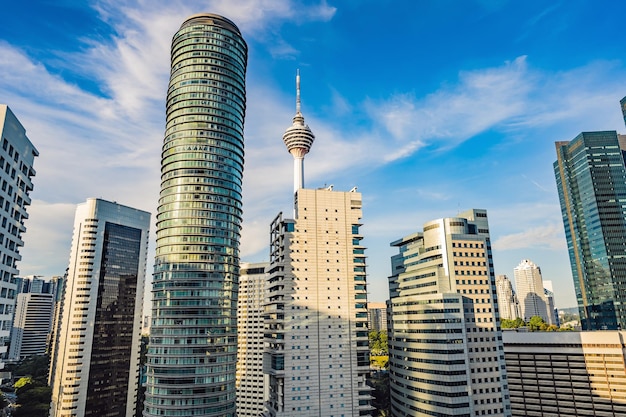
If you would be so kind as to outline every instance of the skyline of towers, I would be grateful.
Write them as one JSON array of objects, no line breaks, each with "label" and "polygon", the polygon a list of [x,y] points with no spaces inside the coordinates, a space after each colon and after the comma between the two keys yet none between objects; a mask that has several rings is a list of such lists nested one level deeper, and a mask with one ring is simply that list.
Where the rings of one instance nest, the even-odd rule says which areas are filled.
[{"label": "skyline of towers", "polygon": [[413,233],[391,243],[399,252],[391,257],[390,300],[389,358],[391,415],[412,417],[440,415],[465,417],[483,415],[507,416],[511,415],[496,294],[496,287],[487,214],[486,210],[472,209],[451,218],[443,218],[424,223],[423,232]]},{"label": "skyline of towers", "polygon": [[0,103],[0,138],[1,142],[0,157],[0,256],[0,370],[4,368],[3,356],[8,352],[6,344],[9,340],[15,302],[16,286],[12,279],[19,274],[16,263],[21,260],[20,249],[25,244],[21,237],[26,230],[23,219],[28,219],[27,207],[31,204],[30,192],[33,188],[32,178],[36,173],[33,167],[34,159],[40,154],[26,135],[26,130],[7,105]]},{"label": "skyline of towers", "polygon": [[571,141],[556,142],[557,159],[553,164],[567,243],[570,262],[581,322],[583,330],[626,329],[626,259],[623,255],[626,238],[626,169],[625,165],[626,137],[619,135],[614,131],[583,132]]},{"label": "skyline of towers", "polygon": [[520,309],[520,316],[524,321],[528,321],[534,316],[539,316],[548,324],[555,324],[554,314],[550,309],[548,299],[545,292],[540,268],[530,260],[524,258],[514,270],[515,283]]},{"label": "skyline of towers", "polygon": [[147,377],[144,416],[177,416],[181,415],[235,417],[236,410],[237,312],[239,245],[242,214],[242,181],[244,157],[245,78],[247,62],[247,46],[237,26],[230,20],[214,14],[202,13],[188,17],[173,37],[171,52],[171,72],[166,105],[166,125],[161,164],[161,189],[157,214],[156,251],[152,293],[152,320],[150,341],[147,357]]},{"label": "skyline of towers", "polygon": [[141,324],[150,220],[150,213],[100,199],[91,198],[76,207],[73,236],[61,312],[58,340],[51,355],[49,379],[52,390],[50,417],[92,416],[131,417],[136,412],[139,371]]}]

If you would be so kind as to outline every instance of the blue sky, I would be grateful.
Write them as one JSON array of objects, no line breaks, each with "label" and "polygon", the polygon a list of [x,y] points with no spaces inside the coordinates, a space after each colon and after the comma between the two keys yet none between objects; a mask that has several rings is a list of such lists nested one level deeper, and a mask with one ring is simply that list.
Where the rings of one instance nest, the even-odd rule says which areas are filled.
[{"label": "blue sky", "polygon": [[317,139],[305,162],[307,187],[334,184],[336,190],[348,190],[357,185],[364,198],[364,243],[368,248],[370,301],[386,300],[392,241],[421,229],[424,222],[474,208],[488,209],[496,273],[512,276],[514,267],[527,257],[542,268],[544,279],[553,281],[559,308],[576,305],[552,166],[556,156],[553,142],[573,139],[580,131],[609,130],[625,131],[618,101],[626,95],[624,23],[626,4],[618,1],[461,1],[371,0],[111,1],[42,0],[4,3],[0,39],[0,102],[8,104],[26,128],[28,136],[42,154],[35,163],[37,173],[20,268],[22,274],[59,275],[67,268],[75,205],[90,197],[100,197],[156,213],[171,37],[186,16],[200,12],[221,13],[238,24],[250,48],[247,79],[246,155],[242,260],[267,261],[268,225],[279,211],[291,212],[292,160],[281,139],[295,111],[294,76],[299,67],[302,78],[302,111]]}]

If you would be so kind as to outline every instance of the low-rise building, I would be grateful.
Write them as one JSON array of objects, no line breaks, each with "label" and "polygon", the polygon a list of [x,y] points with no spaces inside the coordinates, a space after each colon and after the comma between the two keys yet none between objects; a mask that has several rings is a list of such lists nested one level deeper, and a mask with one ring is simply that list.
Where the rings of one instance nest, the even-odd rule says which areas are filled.
[{"label": "low-rise building", "polygon": [[626,416],[626,331],[564,332],[519,332],[509,331],[503,333],[505,356],[512,412],[513,417],[552,416]]}]

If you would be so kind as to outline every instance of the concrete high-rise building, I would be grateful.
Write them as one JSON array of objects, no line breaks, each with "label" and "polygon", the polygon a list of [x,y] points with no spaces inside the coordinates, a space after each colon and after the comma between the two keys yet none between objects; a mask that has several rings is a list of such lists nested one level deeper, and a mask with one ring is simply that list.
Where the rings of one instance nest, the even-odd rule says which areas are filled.
[{"label": "concrete high-rise building", "polygon": [[388,327],[387,326],[387,307],[385,302],[368,302],[368,326],[370,331],[381,331],[386,332]]},{"label": "concrete high-rise building", "polygon": [[[51,328],[48,339],[46,352],[50,355],[50,358],[54,358],[55,353],[58,349],[58,335],[61,330],[61,311],[63,303],[65,284],[67,278],[67,268],[64,276],[56,276],[51,279],[51,282],[54,282],[54,304]],[[52,381],[54,381],[54,377],[51,367],[48,377],[48,385],[52,386]]]},{"label": "concrete high-rise building", "polygon": [[557,158],[554,167],[575,290],[580,314],[581,324],[584,330],[617,329],[626,329],[626,275],[626,259],[623,255],[626,238],[626,137],[617,135],[615,131],[583,132],[570,142],[556,142]]},{"label": "concrete high-rise building", "polygon": [[496,278],[496,286],[498,306],[501,319],[513,320],[521,316],[517,297],[511,282],[506,275],[498,275]]},{"label": "concrete high-rise building", "polygon": [[50,333],[52,324],[55,300],[54,295],[56,281],[46,281],[37,277],[23,278],[22,291],[16,296],[16,306],[11,335],[11,340],[8,358],[12,360],[19,360],[34,355],[41,355],[47,353],[48,343],[48,337]]},{"label": "concrete high-rise building", "polygon": [[554,416],[569,417],[590,416],[621,417],[626,415],[626,369],[624,365],[626,361],[626,332],[620,331],[585,332],[525,332],[505,331],[503,337],[512,412],[513,417],[533,417]]},{"label": "concrete high-rise building", "polygon": [[545,294],[541,272],[540,268],[530,260],[526,259],[521,261],[519,265],[514,268],[514,273],[518,299],[520,304],[521,317],[527,322],[532,316],[540,316],[547,324],[554,324],[554,317],[552,312],[550,312],[549,302]]},{"label": "concrete high-rise building", "polygon": [[238,327],[237,398],[237,417],[259,417],[264,410],[264,403],[267,385],[264,381],[263,366],[264,311],[265,291],[268,275],[269,263],[240,263],[240,269],[237,329]]},{"label": "concrete high-rise building", "polygon": [[[33,166],[34,160],[39,154],[26,135],[25,129],[7,105],[0,104],[0,139],[1,143],[0,156],[0,303],[0,358],[5,356],[12,323],[16,292],[16,285],[13,280],[14,276],[18,275],[17,262],[22,259],[18,249],[23,246],[22,234],[26,231],[24,220],[28,218],[27,208],[31,203],[30,192],[33,188],[32,177],[36,176]],[[4,362],[0,359],[0,369],[4,369]]]},{"label": "concrete high-rise building", "polygon": [[131,417],[135,415],[138,386],[141,325],[150,213],[99,199],[89,199],[77,207],[74,225],[74,233],[60,319],[60,328],[50,367],[52,394],[50,417],[92,416]]},{"label": "concrete high-rise building", "polygon": [[157,241],[152,293],[151,333],[147,359],[147,377],[144,416],[179,416],[184,415],[234,417],[236,412],[237,310],[239,247],[242,212],[241,192],[244,157],[245,76],[247,61],[247,45],[235,24],[224,17],[212,14],[196,14],[184,21],[172,39],[171,58],[171,72],[166,105],[166,128],[162,154],[161,187],[157,219]]},{"label": "concrete high-rise building", "polygon": [[[271,224],[269,277],[267,287],[265,314],[265,338],[264,371],[269,377],[269,395],[266,415],[273,417],[309,417],[370,416],[372,411],[370,389],[365,383],[369,369],[367,310],[366,265],[365,249],[361,244],[361,194],[354,188],[349,192],[335,192],[332,186],[319,189],[303,189],[304,177],[299,156],[307,153],[313,140],[313,136],[300,111],[299,75],[297,81],[297,106],[293,124],[284,135],[284,140],[295,161],[295,219],[285,219],[281,212]],[[304,148],[294,154],[294,146]]]},{"label": "concrete high-rise building", "polygon": [[477,416],[482,415],[511,416],[497,301],[496,286],[486,210],[472,209],[452,218],[433,220],[424,225],[423,231],[409,235],[391,243],[400,250],[391,260],[393,274],[390,278],[390,312],[389,347],[391,416]]}]

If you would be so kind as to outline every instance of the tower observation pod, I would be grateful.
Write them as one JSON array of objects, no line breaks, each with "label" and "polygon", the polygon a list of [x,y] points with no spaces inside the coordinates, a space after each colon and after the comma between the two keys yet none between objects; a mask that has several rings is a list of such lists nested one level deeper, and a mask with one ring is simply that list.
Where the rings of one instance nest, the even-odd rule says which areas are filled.
[{"label": "tower observation pod", "polygon": [[304,187],[304,157],[309,151],[314,141],[315,137],[310,128],[305,124],[303,116],[301,112],[300,85],[300,76],[298,71],[296,77],[296,113],[293,119],[293,123],[286,131],[283,136],[283,140],[288,150],[294,158],[294,193]]}]

